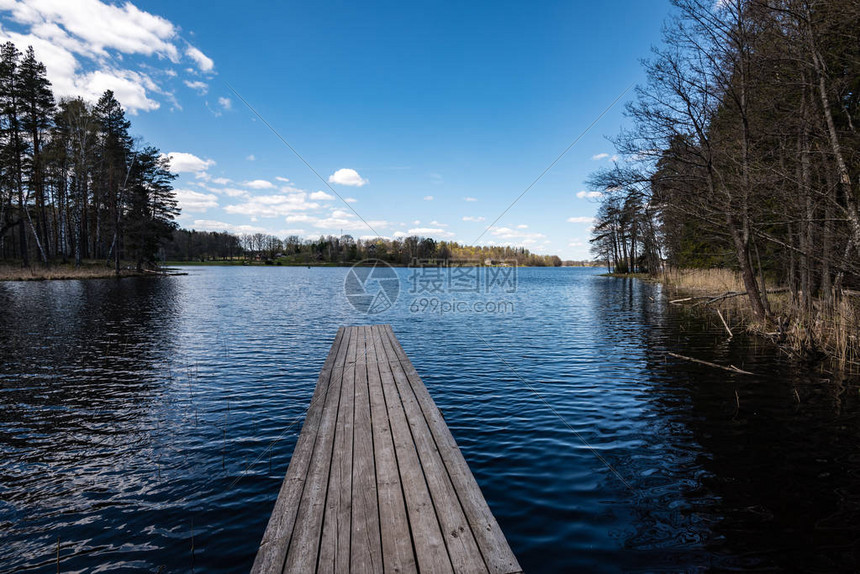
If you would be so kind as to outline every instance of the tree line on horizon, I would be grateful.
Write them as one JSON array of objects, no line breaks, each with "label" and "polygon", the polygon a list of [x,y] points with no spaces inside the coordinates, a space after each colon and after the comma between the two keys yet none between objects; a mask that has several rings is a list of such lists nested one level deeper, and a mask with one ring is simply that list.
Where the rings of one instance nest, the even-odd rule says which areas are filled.
[{"label": "tree line on horizon", "polygon": [[171,183],[176,176],[170,172],[168,159],[155,148],[135,142],[129,132],[130,124],[121,105],[109,89],[94,105],[79,97],[56,101],[44,67],[30,46],[23,55],[11,41],[0,47],[0,258],[19,260],[26,268],[33,260],[46,264],[72,261],[79,267],[85,259],[99,259],[113,264],[119,273],[121,259],[133,261],[138,268],[154,261],[161,241],[171,236],[179,210]]},{"label": "tree line on horizon", "polygon": [[349,235],[336,236],[330,235],[321,236],[317,239],[304,239],[294,234],[283,239],[266,233],[238,234],[222,232],[175,229],[172,235],[172,240],[163,244],[159,256],[164,261],[205,261],[256,260],[273,263],[282,260],[294,264],[351,264],[366,259],[379,259],[395,265],[408,265],[415,260],[428,260],[458,263],[477,262],[483,264],[487,262],[515,264],[519,266],[562,266],[562,260],[556,255],[536,255],[523,247],[499,246],[466,246],[458,243],[414,236],[391,239],[383,238],[357,239]]},{"label": "tree line on horizon", "polygon": [[725,267],[738,270],[753,312],[760,320],[772,316],[765,281],[789,286],[796,312],[812,314],[817,300],[831,305],[860,279],[860,69],[860,3],[853,0],[674,0],[675,14],[664,26],[663,42],[643,64],[648,78],[626,110],[634,125],[616,137],[613,143],[626,160],[592,174],[588,183],[602,194],[591,241],[593,254],[619,272],[659,272],[665,266],[694,268]]}]

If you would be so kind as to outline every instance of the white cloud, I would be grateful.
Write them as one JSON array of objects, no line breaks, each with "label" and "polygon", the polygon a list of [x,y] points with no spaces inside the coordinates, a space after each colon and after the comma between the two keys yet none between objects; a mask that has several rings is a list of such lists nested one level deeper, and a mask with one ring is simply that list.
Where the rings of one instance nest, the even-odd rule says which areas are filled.
[{"label": "white cloud", "polygon": [[586,191],[585,190],[577,192],[576,197],[590,199],[594,199],[602,197],[602,192],[596,191]]},{"label": "white cloud", "polygon": [[448,227],[448,224],[446,224],[436,221],[438,220],[434,220],[430,222],[430,225],[440,227]]},{"label": "white cloud", "polygon": [[454,236],[454,233],[450,232],[438,227],[434,228],[432,227],[416,227],[408,230],[408,234],[411,235],[425,237],[441,237],[446,238]]},{"label": "white cloud", "polygon": [[266,189],[270,189],[274,188],[274,184],[266,180],[258,179],[244,182],[242,185],[249,188],[259,190]]},{"label": "white cloud", "polygon": [[610,157],[611,156],[607,153],[599,153],[592,156],[591,159],[597,161]]},{"label": "white cloud", "polygon": [[428,195],[423,197],[423,199],[426,201],[432,201],[434,200],[434,196],[430,195]]},{"label": "white cloud", "polygon": [[189,45],[185,52],[187,56],[194,61],[202,72],[211,72],[214,67],[214,61],[197,48]]},{"label": "white cloud", "polygon": [[522,246],[528,246],[536,244],[540,240],[546,239],[545,235],[541,233],[532,233],[524,231],[521,229],[514,229],[506,227],[499,227],[491,230],[491,235],[501,240],[498,244],[510,244]]},{"label": "white cloud", "polygon": [[129,70],[122,70],[106,68],[89,73],[77,78],[76,83],[78,94],[84,96],[87,100],[95,101],[107,90],[112,90],[116,98],[128,112],[134,115],[139,111],[151,111],[159,108],[161,104],[147,96],[147,90],[157,90],[156,85],[147,75]]},{"label": "white cloud", "polygon": [[61,39],[68,46],[75,46],[84,54],[105,57],[109,55],[108,50],[115,50],[127,54],[159,55],[175,62],[179,61],[178,49],[173,42],[177,32],[172,23],[161,17],[140,10],[129,1],[121,6],[96,0],[4,0],[0,5],[0,9],[11,12],[12,19],[20,24],[32,26],[34,33],[41,36],[51,34]]},{"label": "white cloud", "polygon": [[218,103],[224,111],[232,109],[232,101],[230,98],[224,97],[219,97],[218,99]]},{"label": "white cloud", "polygon": [[478,201],[477,198],[471,197],[463,197],[464,201],[470,202],[474,202]]},{"label": "white cloud", "polygon": [[215,192],[226,194],[227,196],[236,198],[237,197],[250,197],[249,192],[245,190],[229,187],[225,187]]},{"label": "white cloud", "polygon": [[287,216],[287,222],[304,222],[309,224],[318,229],[327,230],[333,233],[338,233],[342,231],[371,231],[370,226],[376,232],[389,226],[388,222],[384,220],[368,220],[367,223],[356,217],[353,213],[342,210],[333,210],[329,217],[318,217],[307,215]]},{"label": "white cloud", "polygon": [[[13,32],[0,27],[0,42],[11,41],[22,51],[32,44],[38,59],[44,63],[55,94],[59,97],[82,96],[94,102],[106,88],[113,90],[117,98],[129,114],[158,109],[161,105],[152,94],[163,95],[177,109],[179,105],[170,90],[156,82],[157,75],[162,80],[176,75],[175,70],[155,70],[151,64],[140,58],[132,59],[124,56],[153,57],[179,64],[184,52],[178,46],[185,43],[175,26],[166,19],[139,9],[131,2],[117,3],[99,0],[1,0],[0,17],[19,25],[21,31]],[[188,86],[201,92],[203,86]],[[190,58],[190,46],[184,55]]]},{"label": "white cloud", "polygon": [[310,194],[310,200],[326,201],[335,199],[334,196],[323,191],[317,191]]},{"label": "white cloud", "polygon": [[463,221],[472,222],[480,222],[485,221],[485,217],[481,216],[465,216],[461,218]]},{"label": "white cloud", "polygon": [[169,157],[171,171],[178,173],[201,173],[205,171],[216,163],[213,159],[202,159],[195,155],[190,153],[180,152],[171,152],[165,155]]},{"label": "white cloud", "polygon": [[287,178],[279,176],[276,176],[275,179],[280,182],[286,183],[290,183],[291,180]]},{"label": "white cloud", "polygon": [[176,189],[175,191],[179,206],[183,212],[194,213],[207,211],[207,209],[218,207],[218,199],[216,195],[197,192],[192,190],[180,189]]},{"label": "white cloud", "polygon": [[255,155],[253,154],[249,154],[251,155],[246,156],[246,160],[249,161],[255,161],[256,159]]},{"label": "white cloud", "polygon": [[298,211],[312,210],[321,207],[318,203],[310,202],[305,192],[254,196],[248,197],[245,203],[224,206],[224,211],[233,214],[267,218],[292,214]]},{"label": "white cloud", "polygon": [[516,226],[518,230],[519,229],[527,229],[528,227],[528,225],[524,224],[520,224]]},{"label": "white cloud", "polygon": [[193,81],[185,80],[184,83],[186,86],[196,91],[201,95],[205,95],[207,92],[209,87],[207,83],[202,81]]},{"label": "white cloud", "polygon": [[348,197],[343,200],[347,203],[355,203],[359,201],[356,198]]},{"label": "white cloud", "polygon": [[594,218],[592,217],[576,216],[578,217],[571,217],[567,219],[567,222],[572,223],[586,223],[590,224],[594,222]]},{"label": "white cloud", "polygon": [[212,178],[211,182],[218,185],[227,185],[233,182],[228,178],[222,177]]},{"label": "white cloud", "polygon": [[204,231],[229,232],[234,234],[253,233],[269,233],[266,228],[248,225],[239,225],[213,220],[204,220],[198,219],[193,221],[192,229]]},{"label": "white cloud", "polygon": [[355,170],[348,168],[342,168],[334,172],[328,179],[329,183],[339,184],[340,185],[361,187],[365,185],[369,182],[360,176]]},{"label": "white cloud", "polygon": [[401,238],[406,237],[409,235],[406,233],[401,231],[397,231],[393,233],[393,237],[396,238]]}]

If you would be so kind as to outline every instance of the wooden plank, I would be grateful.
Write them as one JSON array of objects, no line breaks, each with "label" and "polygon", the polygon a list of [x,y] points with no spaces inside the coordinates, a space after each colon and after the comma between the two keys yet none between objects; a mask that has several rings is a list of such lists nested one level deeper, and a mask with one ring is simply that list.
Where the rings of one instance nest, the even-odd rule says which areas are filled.
[{"label": "wooden plank", "polygon": [[343,372],[340,401],[337,418],[329,481],[317,569],[318,572],[348,572],[350,565],[350,550],[352,499],[352,479],[355,377],[355,345],[351,346],[352,362],[347,366],[347,357],[343,357],[340,368]]},{"label": "wooden plank", "polygon": [[380,346],[380,334],[372,327],[367,347],[368,373],[374,452],[376,467],[379,512],[382,546],[382,555],[384,571],[408,574],[417,572],[408,518],[405,505],[389,417],[382,386],[380,363],[388,360]]},{"label": "wooden plank", "polygon": [[340,328],[318,379],[308,414],[252,571],[260,573],[301,572],[490,572],[494,574],[522,572],[439,411],[389,326]]},{"label": "wooden plank", "polygon": [[411,431],[432,499],[435,510],[454,571],[460,573],[479,573],[488,571],[477,545],[469,524],[460,503],[421,408],[409,380],[385,330],[379,325],[378,330],[383,349],[391,366],[393,376]]},{"label": "wooden plank", "polygon": [[252,574],[278,572],[284,564],[290,539],[294,528],[298,506],[317,436],[317,430],[332,374],[333,366],[341,349],[346,347],[344,341],[349,337],[344,328],[340,328],[319,376],[318,381],[307,412],[306,418],[292,455],[290,463],[252,568]]},{"label": "wooden plank", "polygon": [[350,571],[358,573],[382,572],[383,567],[373,444],[366,353],[366,343],[367,327],[358,327],[354,330],[358,340],[355,368],[355,411],[353,457],[351,554]]},{"label": "wooden plank", "polygon": [[[293,535],[289,547],[283,571],[287,573],[306,573],[316,569],[322,525],[328,486],[335,432],[335,428],[340,400],[340,389],[343,378],[342,374],[338,377],[332,377],[317,431],[317,438],[313,451],[307,477],[299,506]],[[349,347],[354,344],[350,335]]]},{"label": "wooden plank", "polygon": [[398,390],[394,378],[390,362],[386,360],[378,363],[395,448],[418,567],[420,572],[453,572],[453,567],[450,560],[430,493]]},{"label": "wooden plank", "polygon": [[486,565],[492,574],[508,574],[522,571],[483,495],[442,416],[392,330],[390,325],[385,325],[384,330],[405,372],[433,436],[471,528]]}]

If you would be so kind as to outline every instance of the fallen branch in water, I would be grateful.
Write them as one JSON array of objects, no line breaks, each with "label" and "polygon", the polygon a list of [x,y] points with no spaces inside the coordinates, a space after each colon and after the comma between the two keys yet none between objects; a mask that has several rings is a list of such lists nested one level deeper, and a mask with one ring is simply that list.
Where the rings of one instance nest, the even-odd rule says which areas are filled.
[{"label": "fallen branch in water", "polygon": [[679,304],[683,302],[686,302],[699,299],[707,299],[713,297],[712,295],[705,295],[703,296],[692,296],[679,299],[671,300],[668,302],[671,304]]},{"label": "fallen branch in water", "polygon": [[754,373],[740,369],[732,365],[728,367],[714,363],[670,352],[667,351],[667,354],[673,357],[688,361],[706,365],[709,366],[714,367],[738,374],[755,375]]},{"label": "fallen branch in water", "polygon": [[[742,296],[748,294],[744,291],[728,291],[720,295],[713,295],[694,297],[690,298],[690,300],[695,299],[708,299],[705,301],[700,301],[690,306],[695,307],[701,305],[707,305],[727,299]],[[782,287],[780,288],[766,289],[767,294],[774,294],[788,291],[788,287]]]},{"label": "fallen branch in water", "polygon": [[721,313],[719,309],[715,309],[726,330],[728,333],[730,340],[733,336],[733,334],[727,323]]}]

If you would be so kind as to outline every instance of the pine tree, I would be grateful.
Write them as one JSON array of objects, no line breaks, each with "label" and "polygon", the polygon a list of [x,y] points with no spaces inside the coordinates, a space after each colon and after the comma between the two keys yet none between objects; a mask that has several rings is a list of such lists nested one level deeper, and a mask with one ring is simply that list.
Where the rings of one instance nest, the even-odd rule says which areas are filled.
[{"label": "pine tree", "polygon": [[161,239],[169,239],[176,228],[175,218],[180,213],[171,183],[177,176],[169,171],[169,160],[153,147],[146,147],[137,154],[130,175],[128,189],[128,207],[124,229],[127,235],[126,245],[129,253],[135,260],[137,269],[141,270],[144,265],[154,262]]},{"label": "pine tree", "polygon": [[[101,200],[105,205],[109,222],[105,231],[109,231],[110,243],[105,251],[104,245],[100,245],[101,252],[106,253],[107,259],[113,258],[117,275],[120,269],[122,230],[122,214],[125,190],[134,159],[133,152],[133,143],[128,131],[131,123],[125,118],[125,113],[112,91],[107,90],[98,101],[95,108],[95,115],[99,122],[100,128],[99,146],[100,162],[97,191]],[[100,213],[98,211],[97,242],[102,243],[102,229]]]},{"label": "pine tree", "polygon": [[27,164],[27,184],[33,192],[37,214],[35,228],[36,235],[42,247],[43,259],[47,263],[47,251],[50,244],[48,233],[48,222],[44,182],[44,171],[45,167],[42,152],[45,136],[51,128],[55,105],[51,85],[46,76],[45,66],[36,59],[35,53],[31,45],[27,50],[19,68],[19,79],[18,83],[21,112],[20,123],[22,130],[29,137],[31,154]]},{"label": "pine tree", "polygon": [[8,223],[5,227],[17,226],[20,255],[24,266],[29,266],[29,254],[25,224],[27,199],[24,194],[23,175],[23,163],[26,145],[21,136],[21,109],[19,100],[18,71],[20,53],[12,42],[8,42],[0,48],[0,117],[2,117],[2,129],[0,133],[2,137],[2,148],[0,148],[0,167],[5,185],[8,189],[8,210],[6,217],[11,217],[13,197],[17,199],[17,212],[15,220]]}]

